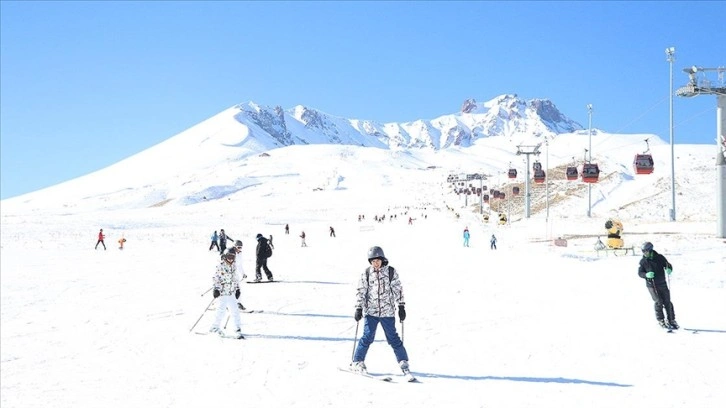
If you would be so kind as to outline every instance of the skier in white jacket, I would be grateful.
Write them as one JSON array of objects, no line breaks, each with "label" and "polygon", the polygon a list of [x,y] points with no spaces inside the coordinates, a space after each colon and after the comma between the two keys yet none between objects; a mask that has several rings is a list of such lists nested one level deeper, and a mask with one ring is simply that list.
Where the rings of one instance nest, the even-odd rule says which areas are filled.
[{"label": "skier in white jacket", "polygon": [[223,259],[217,267],[216,272],[213,278],[213,295],[215,299],[219,299],[214,323],[209,331],[224,336],[224,332],[220,329],[220,325],[227,309],[230,313],[236,326],[235,337],[240,339],[244,338],[241,332],[241,320],[235,296],[239,296],[240,291],[239,286],[239,279],[235,263],[236,255],[234,249],[230,248],[231,250],[224,255]]},{"label": "skier in white jacket", "polygon": [[367,371],[364,361],[369,347],[374,341],[377,327],[380,322],[388,343],[392,348],[400,367],[405,374],[409,373],[408,356],[402,341],[396,331],[395,321],[396,305],[398,306],[398,315],[400,320],[404,322],[406,315],[402,285],[398,274],[392,266],[388,266],[388,262],[381,247],[375,246],[368,251],[368,261],[371,266],[362,273],[357,288],[356,308],[354,317],[357,322],[365,315],[363,334],[359,341],[355,350],[351,370],[366,373]]}]

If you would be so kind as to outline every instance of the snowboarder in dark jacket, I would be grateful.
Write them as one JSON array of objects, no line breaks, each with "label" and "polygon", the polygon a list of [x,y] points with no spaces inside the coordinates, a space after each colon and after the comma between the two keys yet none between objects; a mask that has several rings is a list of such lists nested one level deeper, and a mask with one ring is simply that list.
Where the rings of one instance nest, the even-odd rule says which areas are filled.
[{"label": "snowboarder in dark jacket", "polygon": [[271,254],[271,247],[270,247],[267,239],[263,235],[258,233],[256,236],[257,241],[256,254],[256,270],[255,268],[256,275],[255,282],[260,282],[262,278],[261,273],[261,268],[265,273],[268,281],[273,281],[273,276],[267,265],[267,260]]},{"label": "snowboarder in dark jacket", "polygon": [[[639,263],[638,275],[646,281],[646,286],[654,302],[656,318],[661,326],[668,329],[678,329],[679,327],[675,319],[674,307],[670,298],[670,291],[667,282],[666,277],[672,273],[672,266],[663,255],[656,252],[653,248],[653,244],[649,242],[645,242],[641,248],[643,255]],[[663,310],[665,307],[665,317]]]}]

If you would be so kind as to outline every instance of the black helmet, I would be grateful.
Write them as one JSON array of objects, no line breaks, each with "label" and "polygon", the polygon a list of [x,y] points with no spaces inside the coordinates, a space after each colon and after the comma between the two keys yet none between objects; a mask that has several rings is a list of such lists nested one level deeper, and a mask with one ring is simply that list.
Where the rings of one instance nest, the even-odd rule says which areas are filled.
[{"label": "black helmet", "polygon": [[369,263],[374,259],[378,258],[385,262],[387,260],[381,247],[377,246],[372,246],[368,251],[368,259]]},{"label": "black helmet", "polygon": [[653,244],[650,242],[646,242],[642,244],[641,249],[643,253],[649,252],[653,251]]},{"label": "black helmet", "polygon": [[236,257],[236,252],[235,248],[229,248],[223,256],[224,259],[230,260],[234,261]]},{"label": "black helmet", "polygon": [[259,233],[256,235],[256,239],[259,240],[261,238],[263,238],[263,235]]},{"label": "black helmet", "polygon": [[243,245],[242,241],[240,240],[236,240],[235,242],[235,246],[238,247],[242,247]]}]

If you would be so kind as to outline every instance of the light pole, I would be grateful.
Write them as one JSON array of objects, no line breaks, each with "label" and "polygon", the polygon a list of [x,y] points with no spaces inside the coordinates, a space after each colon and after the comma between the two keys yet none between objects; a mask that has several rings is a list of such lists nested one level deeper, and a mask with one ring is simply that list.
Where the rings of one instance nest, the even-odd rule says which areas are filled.
[{"label": "light pole", "polygon": [[674,146],[673,101],[673,63],[675,59],[675,47],[668,47],[665,51],[670,68],[669,93],[670,106],[669,107],[669,130],[671,154],[671,173],[672,207],[670,213],[670,220],[675,222],[676,218],[675,193],[675,176],[674,153]]},{"label": "light pole", "polygon": [[[593,108],[592,104],[586,105],[588,112],[588,120],[589,126],[588,130],[589,138],[589,148],[588,150],[589,154],[588,163],[591,163],[592,159],[592,112]],[[588,207],[587,216],[591,218],[591,183],[588,183]]]}]

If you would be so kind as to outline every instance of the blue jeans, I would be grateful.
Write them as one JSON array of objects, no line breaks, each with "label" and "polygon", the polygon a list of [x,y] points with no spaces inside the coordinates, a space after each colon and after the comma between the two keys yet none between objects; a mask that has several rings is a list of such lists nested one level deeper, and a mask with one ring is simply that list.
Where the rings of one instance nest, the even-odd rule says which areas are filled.
[{"label": "blue jeans", "polygon": [[370,345],[373,343],[378,325],[380,323],[384,331],[388,344],[393,348],[397,361],[408,360],[407,353],[402,341],[396,332],[395,321],[395,317],[379,317],[366,315],[364,319],[364,327],[363,334],[359,341],[355,351],[353,361],[364,361]]}]

